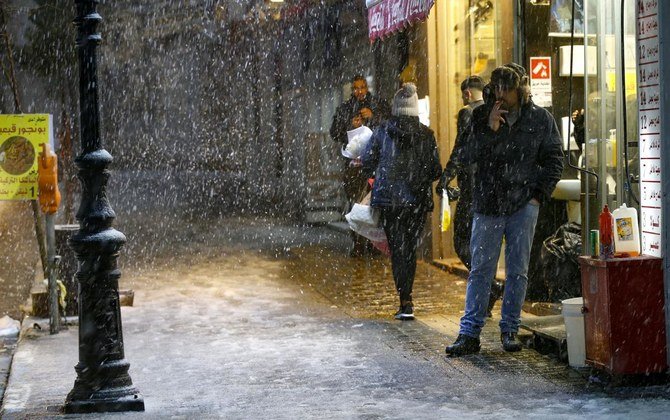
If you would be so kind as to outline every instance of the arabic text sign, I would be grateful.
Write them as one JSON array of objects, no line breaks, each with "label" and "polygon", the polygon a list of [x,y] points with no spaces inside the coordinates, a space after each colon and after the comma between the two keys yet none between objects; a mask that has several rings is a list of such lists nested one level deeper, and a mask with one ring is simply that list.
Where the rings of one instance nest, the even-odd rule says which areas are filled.
[{"label": "arabic text sign", "polygon": [[662,192],[662,167],[661,163],[662,119],[660,88],[661,75],[659,62],[660,52],[658,3],[656,0],[645,0],[636,2],[636,9],[637,64],[639,88],[638,93],[638,112],[640,151],[640,192],[641,254],[658,257],[662,257],[662,244],[663,222],[661,217],[663,201]]},{"label": "arabic text sign", "polygon": [[540,107],[548,107],[552,106],[552,89],[551,66],[551,57],[531,57],[529,70],[530,78],[530,86],[533,97],[533,102]]},{"label": "arabic text sign", "polygon": [[384,0],[369,7],[368,12],[369,40],[373,41],[377,38],[382,38],[402,29],[407,26],[424,19],[428,16],[430,10],[434,3],[434,0]]},{"label": "arabic text sign", "polygon": [[49,143],[53,145],[52,130],[52,119],[50,114],[23,114],[21,115],[0,115],[0,200],[32,200],[37,198],[38,188],[37,157],[42,143]]}]

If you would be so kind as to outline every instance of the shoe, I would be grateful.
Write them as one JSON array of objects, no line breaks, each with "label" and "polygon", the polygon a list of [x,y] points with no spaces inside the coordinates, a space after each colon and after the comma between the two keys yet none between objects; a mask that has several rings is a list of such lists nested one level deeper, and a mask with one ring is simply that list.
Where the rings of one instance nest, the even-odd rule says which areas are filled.
[{"label": "shoe", "polygon": [[471,337],[463,334],[459,334],[455,342],[451,345],[446,347],[445,351],[448,355],[455,356],[461,356],[470,354],[474,354],[479,352],[481,347],[479,338]]},{"label": "shoe", "polygon": [[504,350],[508,352],[516,352],[521,351],[523,347],[521,343],[517,338],[517,333],[513,333],[501,333],[501,339],[502,345]]},{"label": "shoe", "polygon": [[492,310],[497,300],[502,298],[504,291],[504,283],[500,281],[494,279],[492,283],[491,288],[490,297],[487,309],[487,317],[492,318]]},{"label": "shoe", "polygon": [[413,304],[410,302],[400,306],[398,311],[395,313],[394,318],[397,320],[414,320],[415,318],[413,312]]}]

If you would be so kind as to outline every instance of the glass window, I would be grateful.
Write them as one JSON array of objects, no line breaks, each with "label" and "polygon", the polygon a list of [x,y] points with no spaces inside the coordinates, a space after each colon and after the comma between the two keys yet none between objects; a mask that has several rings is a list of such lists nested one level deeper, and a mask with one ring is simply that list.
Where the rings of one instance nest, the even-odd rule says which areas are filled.
[{"label": "glass window", "polygon": [[[607,204],[614,209],[624,202],[630,207],[636,205],[638,184],[627,182],[631,174],[639,175],[638,148],[636,49],[635,32],[635,2],[627,2],[624,14],[623,43],[621,33],[621,3],[597,2],[588,1],[585,6],[587,44],[595,49],[596,54],[584,57],[588,67],[595,67],[596,71],[592,74],[587,74],[585,79],[586,125],[585,133],[586,167],[599,175],[597,209]],[[625,89],[620,88],[625,77]],[[625,62],[625,70],[622,66],[622,57]],[[590,186],[595,190],[595,184]]]},{"label": "glass window", "polygon": [[461,80],[471,75],[478,75],[488,81],[491,73],[496,67],[512,60],[513,31],[503,31],[502,28],[513,28],[513,15],[514,5],[511,0],[470,0],[452,2],[461,4],[454,7],[464,8],[463,20],[453,28],[456,33],[456,39],[462,39],[466,47],[461,49],[460,61],[463,67],[458,72]]}]

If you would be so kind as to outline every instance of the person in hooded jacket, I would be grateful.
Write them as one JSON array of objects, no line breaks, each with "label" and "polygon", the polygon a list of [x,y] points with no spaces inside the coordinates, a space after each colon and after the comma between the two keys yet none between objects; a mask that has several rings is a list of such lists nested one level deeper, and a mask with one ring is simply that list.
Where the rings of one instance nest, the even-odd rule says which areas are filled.
[{"label": "person in hooded jacket", "polygon": [[522,304],[525,299],[530,252],[540,204],[548,200],[561,176],[563,165],[562,141],[554,118],[548,111],[534,104],[530,97],[529,81],[524,68],[514,62],[494,69],[491,82],[497,101],[491,106],[478,107],[473,113],[472,131],[463,152],[463,163],[477,163],[473,193],[473,224],[471,238],[471,265],[466,292],[465,310],[460,322],[460,331],[455,343],[446,347],[446,353],[455,357],[480,351],[480,333],[485,321],[492,281],[495,272],[503,238],[506,242],[505,257],[506,276],[500,324],[502,348],[507,352],[520,351],[522,347],[517,338]]},{"label": "person in hooded jacket", "polygon": [[410,320],[414,318],[412,291],[416,268],[416,252],[420,236],[423,230],[427,213],[434,208],[432,188],[432,183],[441,176],[441,167],[434,132],[418,121],[418,98],[415,84],[405,83],[395,94],[392,104],[392,116],[375,130],[369,143],[361,156],[362,169],[365,176],[375,176],[371,197],[371,207],[380,209],[380,222],[387,236],[391,256],[393,277],[400,300],[399,308],[395,315],[397,320]]}]

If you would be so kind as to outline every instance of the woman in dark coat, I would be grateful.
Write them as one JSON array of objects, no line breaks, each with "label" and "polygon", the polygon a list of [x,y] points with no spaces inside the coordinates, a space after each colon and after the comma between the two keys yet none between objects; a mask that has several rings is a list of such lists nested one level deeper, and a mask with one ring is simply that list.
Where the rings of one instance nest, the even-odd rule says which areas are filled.
[{"label": "woman in dark coat", "polygon": [[415,85],[407,82],[395,94],[392,106],[392,117],[377,128],[361,158],[365,176],[375,176],[370,206],[381,209],[380,221],[387,237],[391,254],[393,276],[400,299],[400,307],[394,318],[401,320],[414,320],[412,297],[412,290],[416,267],[416,252],[419,238],[423,230],[427,213],[434,208],[431,184],[441,176],[441,167],[434,132],[418,121],[418,98]]}]

